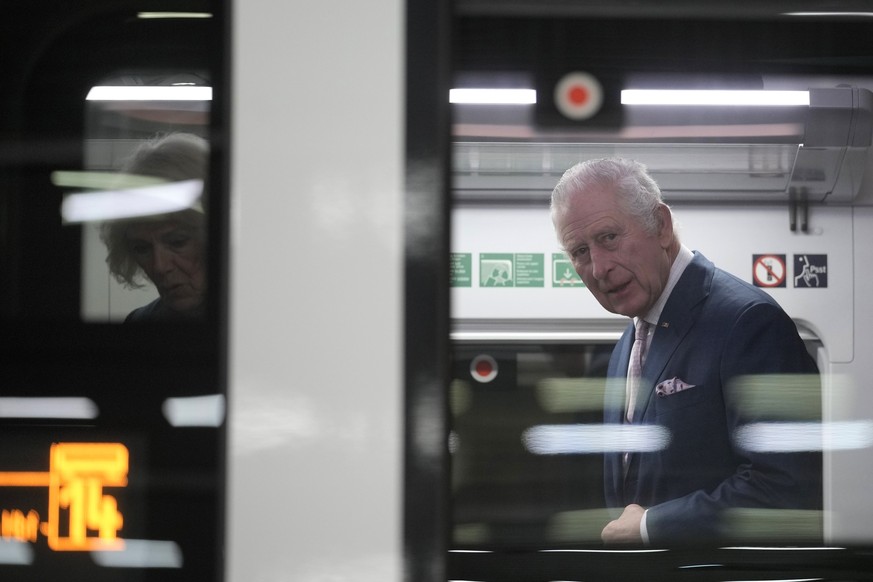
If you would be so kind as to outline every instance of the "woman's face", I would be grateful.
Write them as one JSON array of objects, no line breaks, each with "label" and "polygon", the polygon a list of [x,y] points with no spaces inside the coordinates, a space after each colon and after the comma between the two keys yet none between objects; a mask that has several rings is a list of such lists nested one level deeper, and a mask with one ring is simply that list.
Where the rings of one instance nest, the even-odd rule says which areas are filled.
[{"label": "woman's face", "polygon": [[156,287],[161,298],[168,308],[178,312],[182,312],[198,308],[204,300],[206,289],[206,275],[204,261],[205,247],[202,229],[178,220],[168,220],[159,222],[135,224],[127,230],[126,239],[132,256]]}]

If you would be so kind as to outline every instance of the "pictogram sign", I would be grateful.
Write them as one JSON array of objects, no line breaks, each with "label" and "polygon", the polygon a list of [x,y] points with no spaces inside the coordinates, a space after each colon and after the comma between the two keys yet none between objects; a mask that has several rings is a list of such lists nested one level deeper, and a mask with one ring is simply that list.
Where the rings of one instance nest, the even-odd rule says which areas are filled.
[{"label": "pictogram sign", "polygon": [[794,255],[794,288],[828,288],[828,265],[827,254],[803,254],[801,255]]},{"label": "pictogram sign", "polygon": [[786,256],[774,254],[761,254],[759,255],[753,255],[753,281],[755,286],[767,288],[785,287],[786,275]]}]

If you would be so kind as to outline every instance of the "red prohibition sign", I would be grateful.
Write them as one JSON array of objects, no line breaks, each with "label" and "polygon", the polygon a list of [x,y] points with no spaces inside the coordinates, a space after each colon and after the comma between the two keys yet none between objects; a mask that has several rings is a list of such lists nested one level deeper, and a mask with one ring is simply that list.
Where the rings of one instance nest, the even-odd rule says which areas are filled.
[{"label": "red prohibition sign", "polygon": [[778,287],[784,285],[786,270],[785,261],[781,256],[775,255],[763,255],[756,258],[753,268],[753,276],[757,285],[763,287]]}]

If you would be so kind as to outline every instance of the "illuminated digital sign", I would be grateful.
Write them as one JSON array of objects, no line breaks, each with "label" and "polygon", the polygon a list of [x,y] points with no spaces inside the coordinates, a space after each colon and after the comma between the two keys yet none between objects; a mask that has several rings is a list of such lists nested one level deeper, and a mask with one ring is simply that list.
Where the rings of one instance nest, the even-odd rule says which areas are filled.
[{"label": "illuminated digital sign", "polygon": [[128,448],[119,443],[56,443],[51,446],[49,472],[0,472],[0,486],[17,488],[44,487],[48,489],[47,521],[42,521],[38,511],[32,507],[4,508],[0,514],[0,538],[35,543],[40,533],[45,537],[50,548],[56,551],[122,550],[125,542],[117,535],[123,524],[123,517],[118,508],[117,498],[104,492],[106,487],[126,487],[129,464]]}]

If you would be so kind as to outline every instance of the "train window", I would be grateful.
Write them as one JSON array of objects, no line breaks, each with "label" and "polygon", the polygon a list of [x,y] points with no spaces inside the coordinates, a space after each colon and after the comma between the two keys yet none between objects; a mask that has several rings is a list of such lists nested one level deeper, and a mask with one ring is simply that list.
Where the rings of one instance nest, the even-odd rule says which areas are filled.
[{"label": "train window", "polygon": [[[603,524],[610,520],[603,495],[604,434],[602,425],[607,368],[616,340],[561,342],[554,330],[540,333],[540,344],[524,340],[507,341],[492,331],[476,332],[476,341],[469,341],[470,330],[456,332],[449,400],[453,421],[449,440],[452,460],[453,528],[451,534],[453,547],[471,550],[558,548],[598,545]],[[809,355],[819,359],[823,345],[806,329],[801,330]],[[502,323],[516,332],[530,326],[524,322]]]},{"label": "train window", "polygon": [[[208,37],[218,26],[212,12],[196,1],[199,9],[191,12],[113,11],[87,16],[91,30],[86,36],[77,25],[59,32],[46,23],[29,33],[9,31],[9,55],[34,52],[11,70],[27,67],[16,90],[5,97],[7,135],[19,137],[3,159],[4,180],[3,283],[0,293],[0,316],[13,321],[50,320],[94,322],[123,321],[135,309],[150,304],[147,318],[142,309],[133,319],[194,321],[213,308],[207,280],[218,275],[207,241],[210,229],[218,228],[208,207],[216,208],[203,186],[210,181],[212,150],[210,128],[216,121],[211,105],[216,41]],[[137,240],[159,235],[158,223],[177,225],[178,229],[162,231],[164,241],[191,237],[194,258],[169,252],[167,244],[154,245],[156,262],[167,258],[166,270],[176,273],[167,277],[144,265],[147,254],[135,253],[128,227],[151,223],[152,228],[139,228]],[[86,65],[76,55],[94,56]],[[152,48],[142,50],[151,38]]]},{"label": "train window", "polygon": [[551,447],[556,443],[547,435],[551,430],[601,422],[606,365],[613,346],[612,342],[575,345],[459,345],[454,352],[453,377],[450,393],[453,427],[450,440],[453,460],[453,542],[458,547],[470,549],[503,548],[536,548],[545,543],[563,545],[572,541],[586,543],[599,538],[599,530],[595,532],[560,524],[580,517],[592,526],[598,522],[594,515],[605,510],[602,495],[602,455],[558,455]]},{"label": "train window", "polygon": [[[870,205],[869,168],[873,111],[873,43],[848,40],[863,24],[857,17],[785,14],[718,16],[649,7],[633,18],[613,11],[549,4],[549,11],[526,3],[463,3],[456,19],[453,71],[451,286],[453,377],[449,393],[452,518],[450,572],[457,579],[570,579],[633,576],[634,570],[658,580],[662,565],[674,577],[684,566],[725,545],[791,547],[871,541],[856,511],[864,499],[852,483],[858,447],[869,452],[871,440],[825,436],[872,429],[862,390],[867,374],[853,362],[856,340],[852,291],[859,209]],[[793,319],[820,376],[784,379],[787,398],[776,404],[761,399],[782,377],[757,377],[725,392],[739,410],[771,413],[780,420],[736,432],[733,445],[771,454],[798,452],[826,461],[807,481],[814,500],[795,506],[726,510],[720,536],[612,546],[601,541],[603,527],[622,512],[607,511],[603,435],[605,368],[601,368],[629,320],[606,311],[586,288],[556,238],[549,210],[550,193],[566,169],[581,161],[606,157],[632,158],[647,165],[678,222],[681,241],[748,284],[765,289]],[[845,257],[846,279],[836,286],[823,280],[827,258]],[[645,423],[656,451],[681,437],[659,433],[659,419]],[[625,552],[679,552],[691,546],[696,553],[629,559]],[[818,559],[804,552],[797,563],[774,557],[783,572]]]},{"label": "train window", "polygon": [[[226,257],[224,154],[224,92],[211,90],[226,83],[224,1],[174,2],[173,12],[155,11],[160,2],[88,3],[41,0],[11,8],[0,23],[0,67],[4,72],[4,90],[0,95],[0,346],[4,386],[0,400],[0,431],[6,438],[0,457],[0,579],[9,580],[222,579],[225,396],[223,342],[226,317],[220,307]],[[160,297],[164,302],[134,316],[137,322],[123,323],[132,313]],[[169,318],[167,308],[187,314]]]},{"label": "train window", "polygon": [[[96,194],[85,191],[68,194],[62,206],[64,222],[83,224],[81,311],[85,321],[183,321],[202,316],[208,277],[207,213],[208,197],[204,185],[208,174],[209,152],[208,132],[211,89],[206,73],[171,72],[142,74],[130,72],[99,80],[86,97],[86,145],[82,186],[95,186]],[[58,172],[55,182],[75,184],[77,176]]]}]

